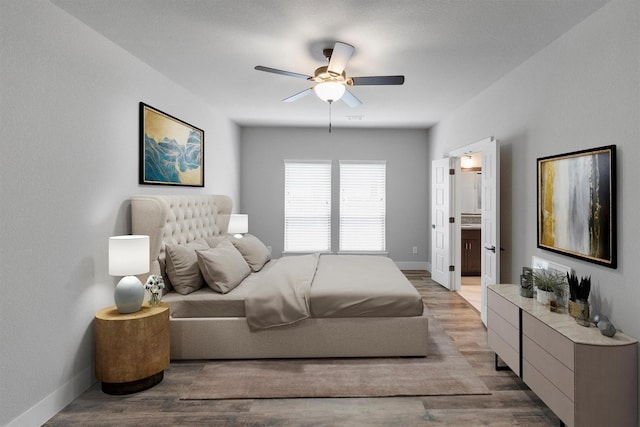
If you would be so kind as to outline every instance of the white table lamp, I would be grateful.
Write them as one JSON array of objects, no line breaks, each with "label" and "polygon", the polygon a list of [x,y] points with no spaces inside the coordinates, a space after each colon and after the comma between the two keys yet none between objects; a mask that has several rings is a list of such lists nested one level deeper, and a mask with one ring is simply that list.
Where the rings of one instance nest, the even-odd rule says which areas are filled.
[{"label": "white table lamp", "polygon": [[231,214],[230,217],[228,229],[228,233],[233,235],[237,238],[242,238],[243,234],[248,232],[248,215],[244,214]]},{"label": "white table lamp", "polygon": [[126,235],[122,236],[109,237],[109,274],[115,276],[124,276],[119,282],[115,289],[114,296],[115,302],[119,312],[123,314],[136,312],[140,310],[144,296],[144,288],[142,283],[135,275],[141,274],[149,272],[149,261],[150,253],[149,236],[143,235]]}]

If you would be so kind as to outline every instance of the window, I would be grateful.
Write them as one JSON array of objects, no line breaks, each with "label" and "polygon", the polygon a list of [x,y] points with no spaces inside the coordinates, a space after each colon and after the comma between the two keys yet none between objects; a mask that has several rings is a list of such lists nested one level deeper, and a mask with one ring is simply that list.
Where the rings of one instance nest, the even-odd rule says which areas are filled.
[{"label": "window", "polygon": [[386,245],[385,239],[386,231],[386,161],[366,162],[340,161],[340,251],[385,251]]},{"label": "window", "polygon": [[331,250],[331,161],[297,161],[285,160],[285,215],[284,248],[285,252],[315,252]]}]

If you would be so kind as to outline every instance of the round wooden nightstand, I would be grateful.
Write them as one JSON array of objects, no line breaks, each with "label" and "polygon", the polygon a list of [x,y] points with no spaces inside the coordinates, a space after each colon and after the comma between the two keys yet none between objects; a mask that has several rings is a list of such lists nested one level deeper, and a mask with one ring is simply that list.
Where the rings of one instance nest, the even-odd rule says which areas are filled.
[{"label": "round wooden nightstand", "polygon": [[120,314],[114,305],[96,312],[94,325],[95,333],[95,377],[102,382],[102,390],[109,394],[129,394],[147,389],[162,381],[165,369],[170,362],[169,307],[165,302],[152,308],[145,303],[139,312],[127,314]]}]

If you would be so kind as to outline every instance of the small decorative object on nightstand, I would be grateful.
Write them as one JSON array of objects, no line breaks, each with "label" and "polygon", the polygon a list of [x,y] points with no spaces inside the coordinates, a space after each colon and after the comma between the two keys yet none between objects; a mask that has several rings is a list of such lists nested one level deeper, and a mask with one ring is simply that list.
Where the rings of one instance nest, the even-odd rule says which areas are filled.
[{"label": "small decorative object on nightstand", "polygon": [[95,377],[102,382],[102,389],[106,394],[122,395],[141,391],[150,388],[162,381],[165,369],[170,361],[169,310],[167,303],[160,303],[154,307],[145,305],[136,313],[120,314],[115,306],[108,307],[96,313],[94,325],[95,331]]},{"label": "small decorative object on nightstand", "polygon": [[157,306],[160,302],[162,294],[162,290],[164,289],[164,282],[162,276],[156,275],[150,275],[145,283],[144,288],[148,291],[150,296],[148,302],[150,306]]},{"label": "small decorative object on nightstand", "polygon": [[137,312],[140,308],[144,297],[144,287],[138,278],[133,275],[147,273],[149,270],[149,261],[150,255],[149,236],[143,235],[127,235],[123,236],[109,237],[109,274],[116,276],[124,276],[117,285],[115,289],[114,296],[115,302],[119,312],[124,314]]}]

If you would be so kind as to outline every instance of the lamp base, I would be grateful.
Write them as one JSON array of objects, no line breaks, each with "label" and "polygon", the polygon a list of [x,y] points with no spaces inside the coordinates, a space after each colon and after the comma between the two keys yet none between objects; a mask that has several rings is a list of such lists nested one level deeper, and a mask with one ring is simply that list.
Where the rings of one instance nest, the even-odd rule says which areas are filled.
[{"label": "lamp base", "polygon": [[138,278],[134,276],[125,276],[120,280],[115,289],[114,296],[115,302],[119,313],[123,314],[134,313],[140,310],[144,297],[144,287]]}]

